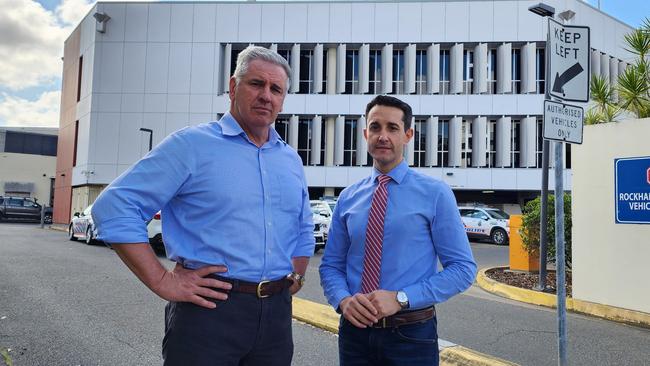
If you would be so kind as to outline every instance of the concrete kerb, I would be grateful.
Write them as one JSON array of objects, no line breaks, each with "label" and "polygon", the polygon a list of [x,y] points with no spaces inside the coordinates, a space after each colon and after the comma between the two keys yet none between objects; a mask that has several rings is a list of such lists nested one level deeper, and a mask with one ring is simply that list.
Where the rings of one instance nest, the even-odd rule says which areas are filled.
[{"label": "concrete kerb", "polygon": [[[462,366],[512,366],[517,364],[513,363],[491,356],[448,342],[440,340],[439,344],[440,352],[440,364],[447,366],[455,365]],[[340,315],[335,312],[330,306],[294,297],[293,300],[293,317],[296,319],[336,334],[338,331]]]},{"label": "concrete kerb", "polygon": [[[574,312],[632,325],[650,328],[650,314],[642,312],[605,305],[567,297],[566,305],[568,310]],[[480,287],[486,291],[506,298],[531,304],[555,308],[557,304],[557,299],[555,295],[536,291],[519,288],[501,283],[490,278],[486,274],[487,271],[495,268],[509,268],[507,267],[495,267],[493,268],[487,268],[479,271],[476,281]]]}]

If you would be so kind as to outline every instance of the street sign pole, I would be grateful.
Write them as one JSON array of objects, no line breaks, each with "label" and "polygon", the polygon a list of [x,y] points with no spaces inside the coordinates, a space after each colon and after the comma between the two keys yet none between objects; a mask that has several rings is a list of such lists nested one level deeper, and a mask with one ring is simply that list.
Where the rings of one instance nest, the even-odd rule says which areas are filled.
[{"label": "street sign pole", "polygon": [[[588,102],[589,98],[589,85],[590,65],[589,61],[590,45],[590,31],[588,27],[580,26],[569,26],[548,18],[547,54],[549,54],[546,93],[547,99],[544,103],[544,118],[543,135],[544,139],[558,140],[554,143],[555,149],[555,227],[557,320],[558,328],[558,365],[563,366],[567,365],[566,296],[564,216],[564,188],[563,159],[565,142],[582,144],[584,113],[583,108],[565,104],[564,101]],[[568,10],[559,14],[560,18],[566,22],[574,16],[574,12]],[[563,103],[554,102],[553,98],[557,99]]]},{"label": "street sign pole", "polygon": [[568,365],[567,358],[566,302],[565,271],[564,214],[563,164],[563,142],[555,142],[555,232],[556,254],[556,289],[558,320],[558,365],[563,366]]}]

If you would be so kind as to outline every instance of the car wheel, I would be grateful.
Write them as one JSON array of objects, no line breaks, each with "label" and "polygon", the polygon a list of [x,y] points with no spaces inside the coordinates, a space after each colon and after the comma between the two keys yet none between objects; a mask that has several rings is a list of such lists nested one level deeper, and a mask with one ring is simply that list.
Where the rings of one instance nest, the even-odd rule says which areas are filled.
[{"label": "car wheel", "polygon": [[89,226],[86,231],[86,237],[85,242],[87,245],[91,245],[93,243],[94,237],[93,239],[93,234],[92,227]]},{"label": "car wheel", "polygon": [[69,240],[73,241],[77,241],[77,239],[74,235],[73,227],[72,224],[70,224],[68,232]]},{"label": "car wheel", "polygon": [[47,224],[52,224],[52,215],[50,214],[46,214],[44,217],[44,223]]},{"label": "car wheel", "polygon": [[507,234],[504,229],[494,229],[491,234],[491,240],[494,244],[501,245],[505,245],[508,243],[508,239]]}]

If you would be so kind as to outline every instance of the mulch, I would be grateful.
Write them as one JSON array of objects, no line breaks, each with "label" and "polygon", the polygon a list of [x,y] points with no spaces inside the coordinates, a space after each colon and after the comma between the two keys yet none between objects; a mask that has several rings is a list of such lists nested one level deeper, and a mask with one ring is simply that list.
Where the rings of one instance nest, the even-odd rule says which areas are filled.
[{"label": "mulch", "polygon": [[[494,268],[486,271],[486,275],[490,278],[498,282],[517,287],[527,289],[534,290],[539,282],[539,273],[517,272],[513,272],[506,268]],[[557,289],[556,280],[556,272],[548,269],[546,279],[547,292],[550,293],[555,294]],[[566,293],[569,298],[572,294],[572,276],[571,271],[566,271]]]}]

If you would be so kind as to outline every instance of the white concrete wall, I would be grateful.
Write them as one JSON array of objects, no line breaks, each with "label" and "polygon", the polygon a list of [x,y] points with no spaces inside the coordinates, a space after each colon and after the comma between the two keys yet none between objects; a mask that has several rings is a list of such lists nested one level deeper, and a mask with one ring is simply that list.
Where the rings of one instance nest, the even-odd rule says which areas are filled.
[{"label": "white concrete wall", "polygon": [[[244,2],[222,3],[98,3],[95,9],[111,15],[104,34],[95,32],[94,8],[81,22],[81,53],[84,57],[81,100],[77,112],[79,127],[77,166],[74,170],[72,184],[108,183],[146,152],[148,145],[148,135],[138,130],[142,127],[154,129],[154,146],[170,133],[185,126],[213,120],[228,109],[228,94],[219,94],[222,77],[221,45],[227,43],[273,43],[372,44],[395,43],[512,42],[519,47],[522,42],[545,41],[546,21],[526,10],[537,0],[486,0],[482,1],[386,2],[298,2],[256,3]],[[510,116],[541,115],[543,95],[398,95],[411,105],[416,115],[456,116]],[[548,0],[559,11],[569,7],[578,13],[574,23],[606,28],[592,34],[592,46],[622,59],[627,55],[620,46],[621,35],[628,30],[625,25],[576,0]],[[291,94],[286,99],[282,114],[360,115],[371,95],[317,95]],[[508,178],[480,181],[480,188],[519,186],[537,190],[528,183],[530,171],[522,175],[513,169],[509,173],[497,172],[491,174]],[[81,171],[94,171],[89,177],[81,175]],[[467,186],[466,181],[460,178],[458,187]],[[605,29],[615,29],[613,37]],[[520,180],[512,184],[513,176]]]},{"label": "white concrete wall", "polygon": [[650,225],[630,224],[615,224],[615,215],[614,158],[649,156],[650,152],[647,138],[650,134],[650,119],[644,119],[588,126],[584,126],[584,145],[574,145],[572,152],[573,185],[572,200],[573,228],[572,232],[573,258],[573,297],[582,300],[650,313],[650,267],[647,263],[650,259]]},{"label": "white concrete wall", "polygon": [[[5,182],[34,183],[34,191],[31,196],[37,198],[39,203],[49,205],[50,191],[50,178],[54,178],[56,166],[56,157],[50,156],[23,154],[0,152],[0,187],[4,187]],[[5,192],[0,191],[3,196]]]}]

